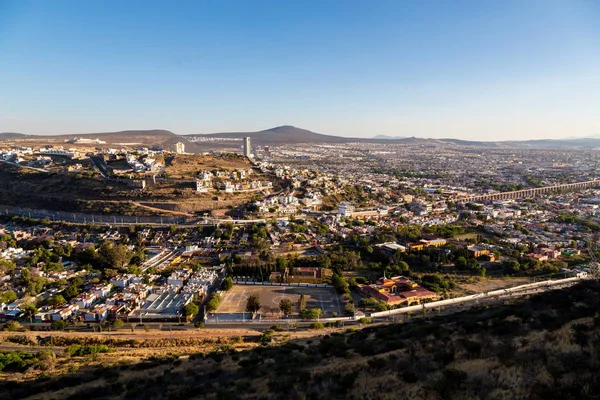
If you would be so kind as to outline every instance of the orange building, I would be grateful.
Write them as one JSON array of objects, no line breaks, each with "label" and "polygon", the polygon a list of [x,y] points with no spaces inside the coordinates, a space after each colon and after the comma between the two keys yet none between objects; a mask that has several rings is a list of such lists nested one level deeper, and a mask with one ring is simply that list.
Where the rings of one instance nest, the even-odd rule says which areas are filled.
[{"label": "orange building", "polygon": [[397,276],[389,279],[384,277],[378,280],[375,284],[369,285],[363,285],[359,286],[360,290],[366,295],[383,301],[390,305],[397,305],[405,303],[410,303],[415,301],[420,302],[426,299],[437,299],[439,296],[434,292],[427,290],[411,280],[403,276]]}]

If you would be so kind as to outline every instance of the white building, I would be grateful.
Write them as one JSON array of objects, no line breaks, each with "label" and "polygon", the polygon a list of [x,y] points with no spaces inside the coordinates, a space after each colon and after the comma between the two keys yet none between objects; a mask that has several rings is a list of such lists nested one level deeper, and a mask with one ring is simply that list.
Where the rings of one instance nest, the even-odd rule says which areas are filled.
[{"label": "white building", "polygon": [[344,217],[351,217],[353,214],[355,210],[354,206],[349,202],[343,202],[339,204],[338,211],[339,214]]},{"label": "white building", "polygon": [[177,154],[181,154],[185,153],[185,144],[181,142],[177,142],[175,145],[176,152]]},{"label": "white building", "polygon": [[251,137],[246,137],[244,138],[243,147],[243,152],[244,156],[249,157],[247,158],[252,158]]}]

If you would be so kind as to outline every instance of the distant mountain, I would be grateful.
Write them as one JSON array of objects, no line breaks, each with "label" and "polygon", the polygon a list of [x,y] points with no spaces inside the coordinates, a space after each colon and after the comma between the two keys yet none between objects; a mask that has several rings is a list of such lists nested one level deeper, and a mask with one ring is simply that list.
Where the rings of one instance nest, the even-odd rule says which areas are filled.
[{"label": "distant mountain", "polygon": [[184,143],[186,152],[195,153],[199,153],[203,151],[199,146],[189,141],[184,137],[167,130],[153,129],[155,130],[129,130],[113,132],[81,133],[52,135],[28,135],[17,133],[0,133],[0,140],[5,139],[17,139],[22,138],[35,139],[35,142],[43,142],[45,138],[54,143],[58,140],[65,141],[76,138],[82,138],[99,139],[109,144],[113,144],[117,145],[121,143],[136,144],[149,147],[157,147],[173,151],[175,148],[175,143],[180,142]]},{"label": "distant mountain", "polygon": [[307,130],[287,125],[285,125],[261,131],[253,132],[232,132],[205,134],[187,135],[185,137],[202,137],[225,138],[239,138],[250,137],[253,144],[260,145],[277,145],[286,144],[309,143],[343,143],[355,140],[350,138],[320,134]]},{"label": "distant mountain", "polygon": [[154,146],[172,150],[176,142],[181,142],[185,144],[187,152],[197,153],[211,149],[222,149],[227,148],[240,150],[242,144],[238,141],[224,142],[191,142],[186,138],[222,138],[239,139],[250,136],[253,145],[278,145],[308,143],[389,143],[412,145],[441,146],[495,147],[551,149],[572,148],[600,148],[600,136],[594,136],[581,138],[547,139],[516,141],[475,141],[447,138],[439,139],[408,137],[395,137],[384,135],[378,135],[372,138],[364,138],[346,137],[322,134],[289,125],[285,125],[269,129],[255,132],[230,132],[203,134],[179,135],[167,130],[130,130],[114,132],[52,135],[41,136],[18,133],[0,133],[0,140],[27,138],[35,138],[41,141],[45,138],[56,140],[58,138],[66,140],[78,137],[98,138],[110,144],[127,143],[138,143],[145,146]]},{"label": "distant mountain", "polygon": [[198,153],[202,151],[199,146],[187,140],[184,136],[178,135],[170,131],[157,129],[153,130],[130,130],[114,132],[92,133],[69,135],[60,135],[72,138],[77,137],[82,137],[97,138],[106,142],[115,144],[122,143],[139,143],[142,145],[152,147],[159,147],[164,149],[173,151],[177,142],[184,143],[186,152],[194,153]]},{"label": "distant mountain", "polygon": [[487,147],[498,147],[503,145],[501,144],[506,142],[494,142],[476,141],[472,141],[457,139],[438,139],[437,141],[441,143],[454,144],[454,145],[463,146]]},{"label": "distant mountain", "polygon": [[591,138],[567,139],[545,139],[521,141],[514,141],[498,142],[507,146],[522,148],[545,148],[549,149],[572,148],[600,148],[600,138],[589,137]]},{"label": "distant mountain", "polygon": [[2,132],[4,133],[0,133],[0,139],[16,139],[26,137],[32,135],[29,135],[21,133],[7,132]]},{"label": "distant mountain", "polygon": [[377,135],[373,137],[373,139],[388,140],[395,140],[404,139],[407,137],[395,136],[381,135]]},{"label": "distant mountain", "polygon": [[565,139],[531,140],[525,141],[475,141],[447,138],[439,139],[408,137],[396,137],[384,135],[378,135],[372,138],[361,138],[345,137],[321,134],[289,125],[285,125],[257,132],[231,132],[204,134],[186,135],[186,137],[240,138],[250,137],[254,145],[277,145],[307,143],[349,143],[353,142],[382,143],[413,144],[435,146],[451,145],[456,146],[483,147],[487,148],[496,147],[527,148],[553,149],[568,148],[593,148],[600,147],[600,138],[596,137]]}]

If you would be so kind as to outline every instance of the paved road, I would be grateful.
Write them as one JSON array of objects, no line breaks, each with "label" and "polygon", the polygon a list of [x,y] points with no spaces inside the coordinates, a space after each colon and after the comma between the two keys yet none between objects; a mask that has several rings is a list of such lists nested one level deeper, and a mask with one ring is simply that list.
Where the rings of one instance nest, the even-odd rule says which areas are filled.
[{"label": "paved road", "polygon": [[99,171],[103,178],[108,179],[110,179],[110,177],[104,163],[103,159],[98,156],[90,156],[90,159],[93,164]]},{"label": "paved road", "polygon": [[49,173],[50,171],[43,169],[27,166],[16,163],[11,162],[3,160],[0,160],[0,163],[2,163],[15,166],[20,168],[34,170],[38,172]]}]

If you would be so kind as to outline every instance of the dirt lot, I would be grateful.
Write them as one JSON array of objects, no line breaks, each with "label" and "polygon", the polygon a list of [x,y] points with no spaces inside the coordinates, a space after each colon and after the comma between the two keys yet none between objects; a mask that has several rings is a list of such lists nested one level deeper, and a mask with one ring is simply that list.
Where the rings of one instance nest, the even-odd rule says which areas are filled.
[{"label": "dirt lot", "polygon": [[465,290],[466,294],[479,293],[494,290],[512,287],[529,283],[531,283],[530,279],[526,277],[517,277],[515,278],[495,278],[483,279],[477,282],[460,284],[459,287]]},{"label": "dirt lot", "polygon": [[199,171],[204,170],[223,169],[232,170],[240,168],[247,169],[252,167],[246,158],[235,156],[219,157],[209,156],[187,155],[179,154],[167,163],[166,173],[173,178],[191,178],[196,176]]},{"label": "dirt lot", "polygon": [[[221,304],[217,311],[220,314],[241,314],[245,312],[246,302],[251,293],[259,296],[261,305],[273,308],[278,308],[281,300],[285,298],[289,299],[297,306],[300,296],[304,294],[307,301],[307,308],[321,308],[326,317],[331,317],[333,312],[342,315],[341,309],[338,297],[333,288],[328,287],[324,288],[308,287],[274,286],[235,285],[230,291],[224,294]],[[300,310],[296,307],[295,313]],[[264,309],[260,312],[265,314]]]}]

